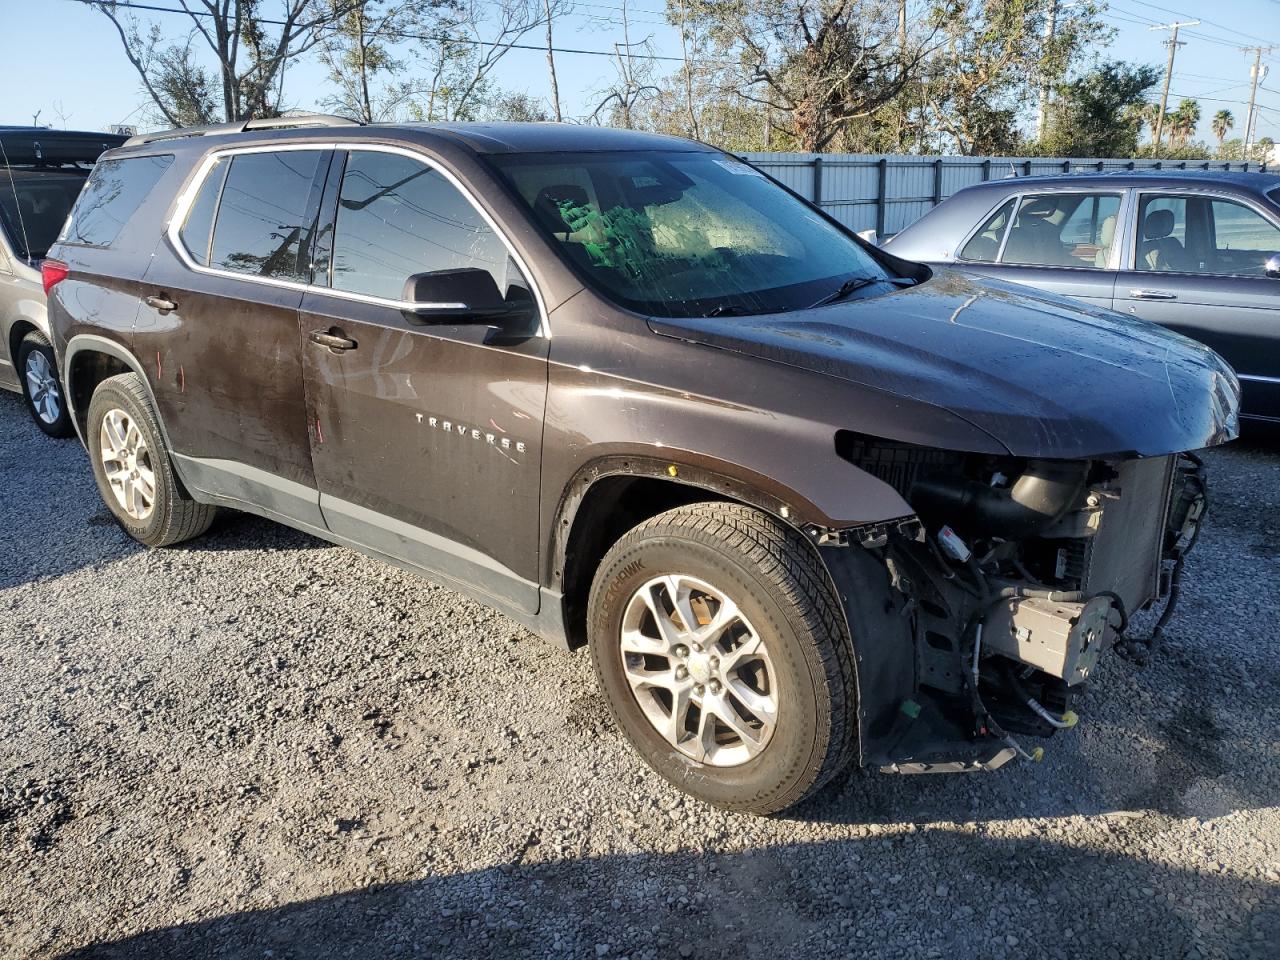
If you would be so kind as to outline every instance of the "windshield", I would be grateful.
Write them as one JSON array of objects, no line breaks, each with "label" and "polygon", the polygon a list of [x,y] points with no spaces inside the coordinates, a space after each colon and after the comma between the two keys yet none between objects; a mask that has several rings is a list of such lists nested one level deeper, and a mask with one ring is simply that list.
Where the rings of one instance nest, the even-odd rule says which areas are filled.
[{"label": "windshield", "polygon": [[42,260],[56,240],[88,174],[88,170],[63,169],[59,170],[8,168],[0,168],[0,225],[16,255],[23,260]]},{"label": "windshield", "polygon": [[[515,155],[490,158],[529,209],[537,224],[594,286],[625,307],[648,315],[669,317],[778,312],[806,308],[831,295],[849,278],[887,279],[890,275],[856,242],[809,207],[746,164],[724,155],[707,153],[613,152],[577,155]],[[862,295],[886,291],[886,286],[868,282]]]}]

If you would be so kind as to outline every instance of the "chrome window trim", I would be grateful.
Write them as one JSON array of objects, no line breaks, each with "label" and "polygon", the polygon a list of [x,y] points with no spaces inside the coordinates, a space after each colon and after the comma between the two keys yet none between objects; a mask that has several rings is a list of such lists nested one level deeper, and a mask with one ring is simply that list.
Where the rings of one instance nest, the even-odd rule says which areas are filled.
[{"label": "chrome window trim", "polygon": [[1167,276],[1225,279],[1265,279],[1260,277],[1252,277],[1229,274],[1201,273],[1178,271],[1137,270],[1137,247],[1141,240],[1141,231],[1137,219],[1142,203],[1142,198],[1148,195],[1183,197],[1195,197],[1232,202],[1250,209],[1279,231],[1280,225],[1273,213],[1255,202],[1251,197],[1230,191],[1198,186],[1175,186],[1166,188],[1142,186],[1133,189],[1134,197],[1132,208],[1132,236],[1120,267],[1121,271]]},{"label": "chrome window trim", "polygon": [[359,151],[397,154],[419,162],[439,174],[462,195],[500,239],[531,288],[539,309],[539,327],[535,335],[551,339],[545,300],[526,263],[499,225],[479,203],[474,194],[462,181],[440,163],[420,152],[395,145],[334,141],[314,141],[229,147],[211,152],[202,159],[188,183],[179,194],[164,234],[173,250],[188,269],[207,275],[239,280],[307,293],[312,293],[401,310],[413,308],[462,309],[465,303],[416,303],[351,292],[314,284],[253,275],[201,265],[195,262],[179,236],[180,230],[199,191],[209,172],[219,159],[240,154],[298,151],[343,151],[350,153]]}]

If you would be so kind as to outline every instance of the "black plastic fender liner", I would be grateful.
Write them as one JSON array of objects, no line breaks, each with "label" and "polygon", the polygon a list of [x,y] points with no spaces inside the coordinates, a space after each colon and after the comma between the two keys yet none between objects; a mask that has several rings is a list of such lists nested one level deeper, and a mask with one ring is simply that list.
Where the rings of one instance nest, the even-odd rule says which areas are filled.
[{"label": "black plastic fender liner", "polygon": [[859,764],[874,762],[879,753],[878,743],[894,728],[905,704],[914,701],[916,686],[915,646],[912,619],[906,607],[907,598],[894,588],[885,562],[867,549],[851,547],[820,547],[820,552],[841,602],[854,652],[857,692]]}]

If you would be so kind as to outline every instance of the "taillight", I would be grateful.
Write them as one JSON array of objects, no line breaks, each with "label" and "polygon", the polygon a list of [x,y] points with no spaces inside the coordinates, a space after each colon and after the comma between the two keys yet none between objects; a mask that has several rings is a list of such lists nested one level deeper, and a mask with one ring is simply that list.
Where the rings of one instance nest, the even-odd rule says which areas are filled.
[{"label": "taillight", "polygon": [[43,288],[47,296],[55,285],[67,277],[70,269],[66,263],[55,259],[44,259],[41,267]]}]

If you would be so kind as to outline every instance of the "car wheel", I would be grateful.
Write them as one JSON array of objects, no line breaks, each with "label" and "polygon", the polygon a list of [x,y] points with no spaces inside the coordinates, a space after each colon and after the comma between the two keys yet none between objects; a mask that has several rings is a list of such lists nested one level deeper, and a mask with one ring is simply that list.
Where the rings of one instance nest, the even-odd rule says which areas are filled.
[{"label": "car wheel", "polygon": [[52,437],[63,438],[71,436],[75,431],[63,397],[57,371],[56,358],[49,342],[41,333],[32,331],[21,341],[16,359],[23,393],[31,416],[41,430]]},{"label": "car wheel", "polygon": [[589,600],[588,637],[595,669],[616,721],[628,740],[655,771],[689,794],[725,809],[762,814],[777,812],[810,796],[848,763],[856,742],[856,699],[852,647],[837,598],[816,550],[794,529],[761,511],[735,504],[705,502],[668,511],[627,532],[605,555],[594,579]]},{"label": "car wheel", "polygon": [[85,433],[97,485],[104,502],[126,532],[141,543],[154,547],[168,546],[200,535],[209,528],[217,508],[195,501],[180,487],[144,384],[136,374],[130,373],[107,378],[97,387],[90,402]]}]

